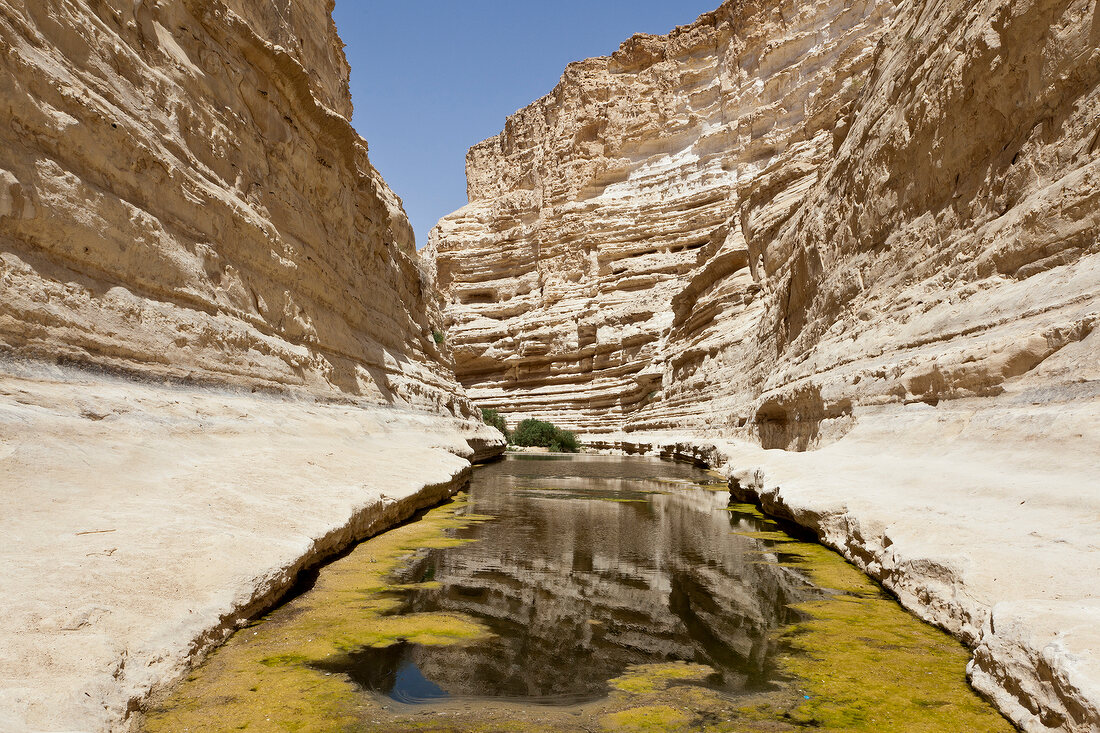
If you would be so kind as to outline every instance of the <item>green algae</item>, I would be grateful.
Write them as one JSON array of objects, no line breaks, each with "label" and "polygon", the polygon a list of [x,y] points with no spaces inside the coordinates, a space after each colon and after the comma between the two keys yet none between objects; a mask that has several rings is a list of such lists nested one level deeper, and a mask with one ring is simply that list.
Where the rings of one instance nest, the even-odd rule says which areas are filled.
[{"label": "green algae", "polygon": [[472,620],[456,614],[448,613],[423,613],[394,616],[385,616],[374,619],[369,630],[356,634],[352,643],[341,643],[337,645],[345,651],[362,647],[386,647],[401,641],[423,645],[444,645],[484,638],[488,633],[483,626]]},{"label": "green algae", "polygon": [[601,720],[606,728],[613,731],[621,731],[633,733],[644,733],[677,730],[684,730],[691,722],[694,716],[683,710],[666,705],[648,705],[629,709],[605,715]]},{"label": "green algae", "polygon": [[489,517],[459,514],[468,508],[461,499],[365,543],[324,569],[312,590],[235,635],[145,719],[146,731],[342,731],[360,733],[371,731],[706,731],[710,733],[790,733],[795,731],[951,733],[997,733],[1013,729],[969,688],[965,679],[966,650],[948,636],[910,616],[876,584],[830,549],[788,536],[750,504],[733,504],[729,509],[764,530],[733,532],[759,545],[745,553],[782,558],[768,563],[787,568],[828,591],[816,600],[794,605],[798,620],[775,631],[772,642],[779,647],[775,688],[732,698],[700,685],[715,670],[705,665],[680,662],[635,666],[609,681],[610,695],[596,702],[561,708],[543,708],[480,700],[409,707],[389,704],[367,695],[345,675],[323,672],[323,663],[367,646],[382,647],[401,641],[425,645],[470,643],[490,636],[488,630],[469,617],[454,613],[390,614],[399,607],[401,591],[439,586],[430,576],[417,583],[393,584],[393,571],[426,548],[454,548],[469,541],[449,536],[448,531]]},{"label": "green algae", "polygon": [[324,567],[313,588],[236,634],[228,643],[216,651],[145,718],[144,729],[150,733],[181,731],[318,731],[351,730],[362,718],[363,706],[358,687],[347,678],[322,671],[316,665],[359,648],[386,646],[401,640],[419,644],[455,644],[488,637],[489,631],[471,618],[452,613],[428,613],[397,616],[385,615],[399,605],[388,578],[407,558],[424,548],[456,547],[467,541],[445,535],[446,531],[488,518],[457,515],[467,504],[461,499],[428,512],[421,520],[397,527],[357,546],[351,553]]},{"label": "green algae", "polygon": [[771,531],[765,530],[760,531],[733,531],[731,534],[748,538],[779,543],[793,543],[798,541],[780,530]]},{"label": "green algae", "polygon": [[689,681],[700,682],[715,673],[714,669],[706,665],[694,664],[683,662],[674,662],[665,664],[635,665],[630,668],[620,677],[610,680],[609,684],[615,689],[636,694],[654,692],[665,689],[674,681],[684,682]]},{"label": "green algae", "polygon": [[836,591],[834,597],[795,605],[807,618],[783,629],[779,637],[785,648],[779,664],[804,690],[803,700],[789,715],[798,724],[831,731],[866,731],[906,733],[995,733],[1014,729],[966,684],[965,667],[970,655],[956,640],[907,613],[875,583],[827,548],[809,543],[800,543],[783,551],[796,556],[816,585]]},{"label": "green algae", "polygon": [[747,515],[759,519],[764,519],[764,516],[755,505],[744,503],[732,503],[724,510],[739,514]]},{"label": "green algae", "polygon": [[[791,560],[780,564],[786,566],[796,568],[819,587],[854,596],[867,596],[883,600],[901,610],[885,592],[861,571],[833,550],[821,544],[802,541],[795,541],[782,546],[782,553]],[[905,614],[906,618],[915,618]]]},{"label": "green algae", "polygon": [[[781,629],[776,638],[782,649],[776,664],[794,692],[792,704],[769,703],[738,711],[743,720],[785,720],[801,728],[841,732],[924,733],[994,733],[1013,731],[1013,727],[969,686],[964,672],[970,653],[952,637],[909,614],[875,582],[832,550],[818,543],[802,541],[778,531],[734,533],[781,545],[773,550],[785,559],[774,564],[792,568],[830,594],[821,599],[794,605],[804,618]],[[730,511],[754,517],[762,517],[753,505],[731,504]]]}]

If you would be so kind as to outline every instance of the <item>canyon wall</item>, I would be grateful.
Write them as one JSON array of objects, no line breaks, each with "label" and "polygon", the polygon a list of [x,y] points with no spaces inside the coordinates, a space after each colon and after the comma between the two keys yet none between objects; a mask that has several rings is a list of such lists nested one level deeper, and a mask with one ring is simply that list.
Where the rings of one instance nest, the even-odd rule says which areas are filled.
[{"label": "canyon wall", "polygon": [[0,560],[5,570],[5,601],[0,612],[0,729],[6,731],[133,731],[144,705],[240,626],[280,600],[305,569],[451,495],[465,484],[473,461],[501,452],[501,435],[478,421],[433,333],[439,313],[400,201],[370,164],[366,143],[352,129],[349,69],[331,16],[332,0],[0,0],[0,498]]},{"label": "canyon wall", "polygon": [[724,469],[735,492],[803,525],[892,590],[906,608],[952,633],[974,650],[970,681],[1023,731],[1100,731],[1096,576],[1100,563],[1100,148],[1100,4],[1095,0],[731,2],[664,36],[635,35],[610,56],[570,64],[554,91],[508,118],[502,133],[472,148],[467,157],[468,205],[438,222],[424,253],[440,293],[458,377],[474,401],[516,420],[534,416],[581,431],[591,447],[693,457]]},{"label": "canyon wall", "polygon": [[431,304],[402,205],[368,160],[367,146],[350,125],[349,69],[330,13],[334,4],[288,0],[260,3],[247,0],[99,1],[86,4],[8,0],[0,4],[0,209],[0,347],[10,355],[95,366],[142,376],[294,391],[469,414],[469,409],[432,334]]},{"label": "canyon wall", "polygon": [[1046,390],[1043,402],[1095,399],[1097,336],[1092,335],[1100,307],[1100,11],[1093,0],[898,2],[730,2],[663,37],[635,35],[613,55],[570,64],[554,91],[509,118],[502,133],[470,149],[467,159],[469,205],[439,221],[426,252],[446,303],[447,333],[459,378],[474,401],[516,417],[535,416],[589,433],[674,430],[750,438],[768,447],[804,449],[844,434],[861,408],[1003,395],[1029,379]]}]

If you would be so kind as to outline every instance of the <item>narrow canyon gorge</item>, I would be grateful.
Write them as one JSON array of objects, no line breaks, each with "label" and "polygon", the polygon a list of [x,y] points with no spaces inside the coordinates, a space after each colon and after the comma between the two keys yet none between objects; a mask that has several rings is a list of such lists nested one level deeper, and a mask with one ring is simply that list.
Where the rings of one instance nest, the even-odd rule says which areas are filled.
[{"label": "narrow canyon gorge", "polygon": [[1100,334],[1100,6],[1095,2],[864,2],[730,2],[663,37],[635,35],[610,56],[571,64],[551,93],[510,117],[499,135],[471,148],[467,157],[468,205],[439,221],[424,252],[443,302],[457,376],[474,402],[516,419],[535,416],[579,431],[590,446],[692,457],[726,467],[735,490],[810,528],[879,580],[920,616],[949,630],[975,649],[971,681],[1023,729],[1095,731],[1100,723],[1100,605],[1096,549],[1100,533]]},{"label": "narrow canyon gorge", "polygon": [[7,600],[0,607],[0,729],[13,731],[134,730],[150,698],[165,692],[240,626],[279,601],[310,567],[454,494],[477,464],[504,452],[504,437],[481,421],[480,407],[498,410],[511,424],[533,417],[576,431],[588,449],[676,457],[721,471],[735,497],[805,527],[889,590],[912,613],[952,634],[970,649],[969,682],[1022,731],[1100,732],[1100,220],[1100,0],[729,1],[665,36],[633,35],[611,56],[570,63],[553,91],[506,119],[502,132],[467,153],[468,205],[440,220],[420,253],[400,199],[374,167],[352,120],[349,68],[328,0],[0,0],[0,488]]}]

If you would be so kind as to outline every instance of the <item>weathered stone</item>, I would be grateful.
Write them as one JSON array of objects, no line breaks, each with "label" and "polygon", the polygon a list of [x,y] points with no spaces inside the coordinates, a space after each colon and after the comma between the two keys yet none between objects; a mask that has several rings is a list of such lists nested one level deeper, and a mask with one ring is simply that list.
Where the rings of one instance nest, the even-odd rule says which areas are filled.
[{"label": "weathered stone", "polygon": [[0,267],[0,345],[17,354],[100,366],[150,376],[303,391],[434,409],[468,411],[432,335],[429,298],[415,255],[413,234],[399,201],[371,165],[366,144],[352,128],[347,64],[330,13],[332,3],[173,0],[159,3],[113,0],[88,6],[16,0],[0,7],[0,104],[5,122],[0,125]]},{"label": "weathered stone", "polygon": [[856,3],[784,3],[774,6],[731,2],[664,37],[634,36],[615,55],[571,64],[553,92],[508,119],[504,132],[472,148],[467,159],[470,204],[439,222],[428,250],[444,300],[458,376],[475,402],[513,415],[548,418],[585,431],[690,429],[697,433],[757,437],[777,447],[804,448],[843,434],[852,407],[995,394],[1061,349],[1086,337],[1095,323],[1100,282],[1100,156],[1096,149],[1100,64],[1088,2],[1048,1],[1021,8],[994,0],[926,7],[870,0]]},{"label": "weathered stone", "polygon": [[898,594],[907,608],[951,631],[974,649],[971,681],[1023,729],[1100,731],[1100,674],[1095,627],[1100,485],[1100,129],[1100,23],[1094,1],[1062,0],[913,3],[730,2],[663,37],[635,36],[611,56],[571,64],[553,92],[509,118],[501,134],[473,147],[467,159],[470,204],[440,221],[426,253],[441,291],[459,378],[475,402],[516,420],[532,416],[582,431],[589,445],[657,452],[722,464],[748,495],[807,526]]},{"label": "weathered stone", "polygon": [[176,681],[228,635],[276,602],[294,585],[300,571],[450,495],[464,484],[477,451],[493,446],[472,423],[429,413],[183,386],[168,387],[32,365],[0,373],[0,525],[5,599],[0,612],[0,728],[6,732],[126,730],[151,695]]},{"label": "weathered stone", "polygon": [[149,695],[175,679],[252,615],[276,602],[304,568],[450,494],[464,481],[471,461],[502,450],[500,435],[479,423],[432,334],[438,314],[400,202],[369,163],[366,144],[352,129],[348,69],[327,3],[292,0],[104,0],[75,3],[54,0],[0,0],[0,498],[5,601],[0,608],[0,730],[126,730]]}]

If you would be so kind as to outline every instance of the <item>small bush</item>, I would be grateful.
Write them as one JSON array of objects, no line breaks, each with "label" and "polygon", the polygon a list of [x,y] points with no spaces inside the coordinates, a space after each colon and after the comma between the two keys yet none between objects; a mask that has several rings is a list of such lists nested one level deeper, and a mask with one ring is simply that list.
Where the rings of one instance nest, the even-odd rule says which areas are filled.
[{"label": "small bush", "polygon": [[520,446],[531,446],[548,447],[556,434],[557,428],[550,423],[533,419],[526,419],[521,421],[513,433],[512,442]]},{"label": "small bush", "polygon": [[443,332],[437,329],[433,329],[432,336],[436,344],[442,344],[445,340],[445,336]]},{"label": "small bush", "polygon": [[503,434],[507,440],[509,437],[506,420],[495,410],[483,408],[481,410],[482,419],[484,423],[495,428]]},{"label": "small bush", "polygon": [[578,452],[580,447],[574,432],[562,430],[550,423],[533,419],[522,420],[512,434],[511,441],[514,445],[545,447],[555,452]]},{"label": "small bush", "polygon": [[575,435],[572,431],[559,430],[556,436],[551,442],[549,449],[554,452],[577,453],[580,449],[580,445]]}]

